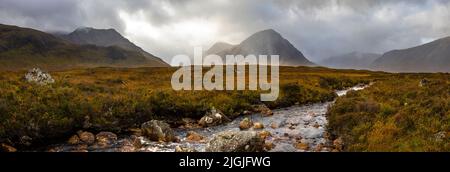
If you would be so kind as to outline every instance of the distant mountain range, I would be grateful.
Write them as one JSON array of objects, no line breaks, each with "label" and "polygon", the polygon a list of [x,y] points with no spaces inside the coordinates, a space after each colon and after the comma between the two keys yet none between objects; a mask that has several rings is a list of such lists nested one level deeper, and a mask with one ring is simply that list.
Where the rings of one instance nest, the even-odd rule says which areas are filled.
[{"label": "distant mountain range", "polygon": [[32,67],[40,67],[49,70],[56,70],[81,67],[97,67],[101,66],[122,67],[152,67],[169,66],[158,58],[154,57],[148,57],[141,52],[131,49],[123,48],[119,45],[102,46],[98,45],[79,45],[53,35],[33,29],[19,27],[0,24],[0,66],[1,70],[13,70],[28,69]]},{"label": "distant mountain range", "polygon": [[284,38],[277,32],[271,29],[267,30],[261,31],[252,35],[239,44],[234,46],[230,44],[224,43],[217,43],[208,50],[211,54],[216,54],[224,58],[227,55],[242,55],[246,56],[252,54],[257,56],[260,55],[279,55],[280,65],[289,66],[315,66],[315,64],[310,61],[296,48],[287,40]]},{"label": "distant mountain range", "polygon": [[332,68],[343,69],[369,69],[371,65],[375,60],[381,56],[380,54],[371,53],[353,52],[351,53],[334,56],[320,61],[318,64],[321,65]]},{"label": "distant mountain range", "polygon": [[411,48],[407,49],[390,51],[384,54],[379,58],[373,62],[370,69],[392,72],[450,72],[450,37],[446,37],[426,44]]},{"label": "distant mountain range", "polygon": [[[51,34],[32,29],[0,24],[0,70],[18,70],[39,67],[49,70],[59,70],[71,68],[86,67],[168,67],[168,64],[137,46],[113,29],[80,28],[68,34]],[[393,72],[450,72],[450,36],[422,45],[407,49],[390,51],[382,55],[356,52],[332,57],[318,62],[321,65],[334,68],[365,69]],[[276,31],[270,29],[255,33],[237,45],[220,42],[213,45],[205,54],[216,54],[222,57],[226,55],[280,55],[280,65],[289,66],[316,66],[310,61],[296,48]]]}]

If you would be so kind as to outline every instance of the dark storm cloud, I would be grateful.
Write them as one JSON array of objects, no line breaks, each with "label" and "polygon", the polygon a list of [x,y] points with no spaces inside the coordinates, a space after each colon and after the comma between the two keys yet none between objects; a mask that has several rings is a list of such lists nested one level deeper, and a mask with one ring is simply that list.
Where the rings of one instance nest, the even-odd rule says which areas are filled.
[{"label": "dark storm cloud", "polygon": [[207,48],[217,41],[227,41],[233,43],[238,43],[254,32],[268,28],[272,28],[278,31],[304,53],[309,58],[315,61],[333,55],[355,51],[360,51],[382,53],[386,51],[418,45],[438,38],[450,35],[450,0],[289,0],[156,0],[134,0],[130,1],[114,0],[42,0],[38,1],[26,0],[0,0],[0,22],[50,31],[70,31],[81,26],[90,26],[100,28],[115,28],[134,42],[150,52],[168,59],[175,54],[184,53],[191,53],[193,46],[200,45]]}]

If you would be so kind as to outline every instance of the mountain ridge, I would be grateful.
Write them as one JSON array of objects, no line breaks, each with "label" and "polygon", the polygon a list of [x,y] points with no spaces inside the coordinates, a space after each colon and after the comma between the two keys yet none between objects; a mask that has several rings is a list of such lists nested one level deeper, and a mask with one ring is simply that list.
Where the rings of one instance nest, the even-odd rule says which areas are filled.
[{"label": "mountain ridge", "polygon": [[0,66],[1,70],[19,70],[39,67],[48,70],[58,70],[85,67],[159,67],[162,65],[148,59],[140,53],[128,50],[115,46],[103,47],[92,45],[77,45],[48,33],[29,28],[0,24]]},{"label": "mountain ridge", "polygon": [[405,49],[393,50],[385,53],[379,58],[372,63],[371,69],[375,70],[379,70],[391,72],[450,72],[450,36],[448,36],[428,43],[413,47]]},{"label": "mountain ridge", "polygon": [[246,56],[252,54],[257,56],[260,55],[279,55],[280,65],[285,66],[315,66],[315,64],[310,61],[296,48],[286,39],[279,33],[272,29],[266,29],[253,34],[247,38],[239,44],[234,46],[230,48],[216,54],[224,58],[227,55],[242,55]]}]

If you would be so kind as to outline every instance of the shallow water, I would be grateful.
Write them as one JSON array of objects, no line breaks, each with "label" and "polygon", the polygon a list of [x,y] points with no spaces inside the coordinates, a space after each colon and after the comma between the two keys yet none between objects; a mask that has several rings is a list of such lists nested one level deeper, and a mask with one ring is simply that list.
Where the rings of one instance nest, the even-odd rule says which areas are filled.
[{"label": "shallow water", "polygon": [[[205,151],[206,142],[200,143],[190,142],[185,140],[187,131],[194,131],[206,137],[205,140],[209,140],[217,133],[225,131],[239,131],[239,123],[246,117],[250,119],[254,122],[259,122],[265,125],[265,129],[255,131],[261,131],[265,130],[271,133],[272,137],[267,138],[267,142],[271,142],[276,146],[270,151],[280,152],[314,151],[316,147],[320,144],[324,146],[330,145],[331,141],[326,138],[326,127],[328,122],[325,114],[326,114],[328,107],[332,105],[334,101],[322,103],[317,103],[309,105],[294,106],[280,109],[273,110],[273,116],[264,116],[260,114],[255,114],[239,117],[228,123],[218,126],[206,128],[185,130],[187,129],[175,129],[176,134],[182,139],[180,143],[161,143],[150,141],[144,138],[140,138],[145,146],[140,151],[148,151],[173,152],[177,146],[193,148],[198,151]],[[349,89],[336,91],[337,95],[341,96],[345,95],[348,91],[353,90],[357,91],[366,88],[366,86],[356,86]],[[294,147],[294,143],[300,142],[303,143],[307,143],[309,147],[307,150],[299,150]],[[331,151],[325,148],[320,151]],[[276,128],[271,128],[272,125],[277,126]]]},{"label": "shallow water", "polygon": [[[315,151],[332,151],[328,148],[331,144],[331,141],[327,139],[326,127],[328,122],[326,117],[326,113],[329,106],[333,105],[334,101],[305,105],[295,106],[273,110],[273,116],[264,116],[261,114],[255,114],[239,117],[228,123],[219,126],[195,129],[174,129],[175,133],[182,140],[178,143],[165,143],[150,141],[143,137],[139,137],[143,147],[136,151],[149,152],[174,152],[176,147],[193,148],[198,151],[205,151],[206,142],[214,136],[214,134],[225,131],[239,131],[239,124],[244,118],[248,118],[255,122],[259,122],[265,125],[265,129],[254,131],[261,131],[265,130],[270,132],[272,136],[267,138],[265,142],[271,142],[276,146],[270,151],[277,152],[292,152]],[[122,143],[126,141],[127,137],[118,140],[115,144],[106,148],[91,146],[86,149],[89,151],[94,151],[109,152],[120,151]],[[204,142],[193,142],[185,140],[187,131],[194,131],[205,137]],[[54,146],[55,151],[72,151],[77,149],[77,147],[65,144]],[[353,90],[358,91],[367,87],[359,85],[345,90],[336,91],[337,95],[340,96],[346,95],[348,91]],[[299,142],[308,144],[308,149],[304,150],[297,149],[294,145]],[[318,145],[325,148],[319,150],[315,150]],[[272,128],[273,125],[277,127]]]}]

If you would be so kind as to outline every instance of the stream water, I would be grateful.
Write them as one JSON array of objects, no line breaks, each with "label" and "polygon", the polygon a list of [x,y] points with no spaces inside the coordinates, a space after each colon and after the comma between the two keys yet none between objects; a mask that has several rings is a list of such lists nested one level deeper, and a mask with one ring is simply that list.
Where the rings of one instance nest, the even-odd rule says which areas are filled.
[{"label": "stream water", "polygon": [[[273,110],[273,116],[266,116],[257,113],[252,115],[242,116],[235,119],[228,123],[213,127],[193,129],[174,129],[176,135],[181,138],[180,142],[174,143],[166,143],[151,141],[143,137],[137,137],[143,146],[138,150],[131,149],[132,151],[149,152],[174,152],[177,146],[194,149],[201,152],[205,150],[207,140],[211,139],[215,134],[225,131],[239,131],[239,124],[244,118],[248,118],[254,122],[262,123],[265,127],[263,130],[271,132],[271,137],[266,138],[266,142],[271,142],[275,147],[269,151],[278,152],[293,152],[316,151],[331,151],[330,146],[332,141],[328,139],[326,128],[328,122],[326,117],[326,113],[329,107],[333,105],[334,101],[318,103],[307,105],[301,105],[285,108]],[[90,146],[82,150],[93,151],[108,152],[123,151],[123,144],[131,139],[124,137],[111,146],[103,147]],[[188,131],[194,131],[205,137],[204,141],[194,142],[186,140],[186,135]],[[63,144],[53,147],[54,151],[76,151],[80,148],[66,144]],[[337,96],[344,96],[348,91],[353,90],[357,91],[367,87],[360,85],[344,90],[336,91]],[[305,149],[299,149],[295,147],[295,143],[303,143]]]},{"label": "stream water", "polygon": [[[214,134],[225,131],[239,131],[239,124],[244,118],[248,118],[255,122],[263,123],[265,127],[263,130],[269,131],[272,136],[267,138],[266,142],[271,142],[276,146],[270,151],[279,152],[315,151],[316,151],[318,144],[325,148],[319,150],[322,151],[332,151],[327,149],[327,145],[331,144],[331,141],[327,139],[326,127],[328,122],[326,117],[326,113],[329,106],[333,105],[334,101],[312,104],[308,105],[303,105],[273,110],[273,116],[265,116],[261,114],[255,114],[239,117],[228,123],[219,126],[197,129],[191,129],[188,131],[194,131],[206,137],[205,141],[208,140],[214,136]],[[206,142],[191,142],[186,140],[186,134],[188,130],[184,129],[176,129],[175,132],[182,140],[178,143],[162,143],[150,141],[142,137],[142,142],[145,146],[140,151],[161,152],[173,152],[177,146],[192,148],[198,151],[205,151]],[[336,91],[337,95],[341,96],[345,95],[348,91],[353,90],[357,91],[366,88],[366,86],[359,85],[345,90]],[[308,149],[304,150],[298,149],[293,145],[299,141],[308,144]]]}]

